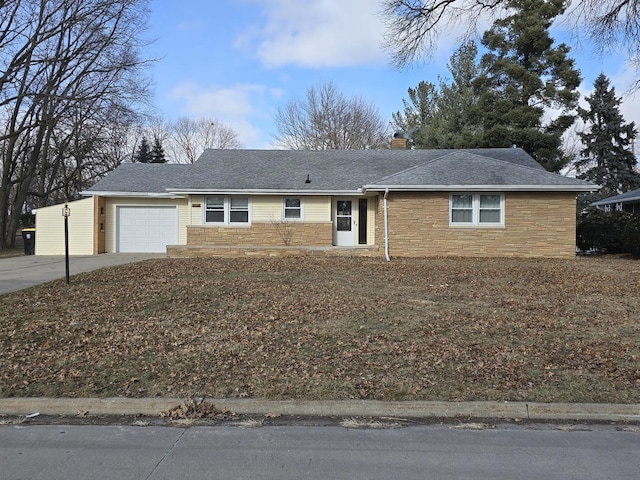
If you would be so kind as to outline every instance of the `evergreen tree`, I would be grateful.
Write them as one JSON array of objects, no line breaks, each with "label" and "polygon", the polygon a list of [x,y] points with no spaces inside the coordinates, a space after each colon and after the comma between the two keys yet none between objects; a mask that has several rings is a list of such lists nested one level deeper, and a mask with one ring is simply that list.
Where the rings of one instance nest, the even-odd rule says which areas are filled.
[{"label": "evergreen tree", "polygon": [[143,136],[140,144],[136,153],[134,157],[134,162],[141,163],[149,163],[152,161],[152,157],[151,150],[148,143],[147,139]]},{"label": "evergreen tree", "polygon": [[481,145],[482,129],[477,113],[478,95],[472,84],[479,73],[476,57],[479,50],[474,42],[469,42],[459,47],[451,57],[447,67],[452,76],[450,85],[441,80],[437,104],[438,108],[438,125],[442,142],[441,148],[473,148]]},{"label": "evergreen tree", "polygon": [[163,146],[161,141],[158,136],[154,136],[154,144],[152,149],[150,153],[151,160],[149,161],[152,163],[166,163],[166,158]]},{"label": "evergreen tree", "polygon": [[403,99],[404,111],[393,113],[393,123],[396,128],[409,134],[412,146],[416,148],[468,148],[480,146],[481,138],[481,129],[477,119],[475,107],[478,97],[473,88],[472,83],[478,73],[478,67],[476,63],[477,47],[472,41],[459,47],[451,57],[447,66],[452,78],[450,83],[440,77],[438,86],[428,82],[421,81],[417,87],[408,89],[409,101]]},{"label": "evergreen tree", "polygon": [[[482,74],[473,82],[480,95],[478,106],[483,126],[483,147],[509,147],[514,145],[523,148],[548,170],[558,172],[568,161],[561,149],[561,135],[574,123],[573,111],[577,106],[579,96],[577,89],[581,80],[579,71],[574,68],[574,61],[569,56],[569,47],[563,43],[554,48],[554,41],[549,34],[549,28],[554,18],[562,14],[567,6],[565,0],[511,0],[506,3],[513,14],[494,22],[493,27],[482,36],[482,44],[488,51],[481,59]],[[551,109],[561,111],[554,119],[545,120]]]},{"label": "evergreen tree", "polygon": [[408,91],[409,100],[403,99],[404,108],[403,113],[399,111],[392,114],[392,122],[395,129],[406,134],[409,139],[409,146],[417,148],[434,148],[433,143],[429,137],[428,128],[434,125],[437,110],[436,106],[438,93],[434,84],[430,82],[421,81],[415,88],[409,88]]},{"label": "evergreen tree", "polygon": [[580,153],[580,157],[575,163],[580,178],[590,181],[602,187],[598,192],[582,196],[579,207],[584,207],[594,201],[635,189],[640,187],[640,175],[633,170],[636,165],[636,158],[630,147],[637,134],[634,123],[625,124],[623,117],[619,109],[622,100],[616,96],[614,88],[610,86],[610,80],[602,72],[595,80],[593,93],[585,99],[590,109],[578,108],[579,117],[585,122],[586,129],[578,134],[585,148]]}]

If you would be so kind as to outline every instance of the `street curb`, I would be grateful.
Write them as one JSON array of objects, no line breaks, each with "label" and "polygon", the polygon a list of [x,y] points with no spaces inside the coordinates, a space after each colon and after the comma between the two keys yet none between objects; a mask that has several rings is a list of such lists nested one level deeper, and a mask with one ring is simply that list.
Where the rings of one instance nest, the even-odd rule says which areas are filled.
[{"label": "street curb", "polygon": [[[252,399],[208,399],[217,409],[226,409],[237,414],[252,415],[280,415],[326,417],[395,417],[418,418],[471,418],[542,421],[546,420],[628,422],[640,423],[640,404],[539,403],[535,402],[470,402],[408,401],[404,402],[363,400],[329,401],[312,401],[298,400],[268,401]],[[183,398],[65,398],[19,397],[0,399],[0,415],[21,416],[32,414],[68,416],[87,415],[134,415],[157,416],[185,402]]]}]

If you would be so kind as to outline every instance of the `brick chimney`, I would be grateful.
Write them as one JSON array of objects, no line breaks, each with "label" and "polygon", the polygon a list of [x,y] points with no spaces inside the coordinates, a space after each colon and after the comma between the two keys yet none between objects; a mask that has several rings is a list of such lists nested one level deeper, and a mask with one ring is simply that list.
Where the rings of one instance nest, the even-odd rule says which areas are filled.
[{"label": "brick chimney", "polygon": [[408,139],[400,132],[396,132],[393,137],[390,147],[392,149],[407,149]]}]

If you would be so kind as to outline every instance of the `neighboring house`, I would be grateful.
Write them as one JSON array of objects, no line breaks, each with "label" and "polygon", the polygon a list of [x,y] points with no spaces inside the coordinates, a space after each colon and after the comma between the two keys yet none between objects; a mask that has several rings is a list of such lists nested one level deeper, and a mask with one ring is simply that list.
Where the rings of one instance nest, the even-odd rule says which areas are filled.
[{"label": "neighboring house", "polygon": [[607,211],[623,211],[633,213],[640,216],[640,189],[636,189],[625,193],[606,198],[591,204],[591,205]]},{"label": "neighboring house", "polygon": [[[111,252],[166,251],[171,256],[216,255],[274,255],[286,253],[317,252],[378,256],[477,256],[574,257],[575,248],[576,193],[598,189],[590,183],[547,172],[521,149],[413,150],[402,149],[350,151],[206,150],[193,165],[123,164],[82,194],[93,197],[93,253]],[[48,234],[38,230],[36,239]],[[60,218],[57,205],[54,215]]]}]

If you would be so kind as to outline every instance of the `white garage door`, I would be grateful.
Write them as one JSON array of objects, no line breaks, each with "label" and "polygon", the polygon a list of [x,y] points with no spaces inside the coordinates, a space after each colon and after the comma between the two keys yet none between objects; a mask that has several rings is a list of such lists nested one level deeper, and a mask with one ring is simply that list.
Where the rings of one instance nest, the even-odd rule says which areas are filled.
[{"label": "white garage door", "polygon": [[167,245],[177,244],[177,207],[141,207],[119,206],[117,216],[117,252],[165,252]]}]

